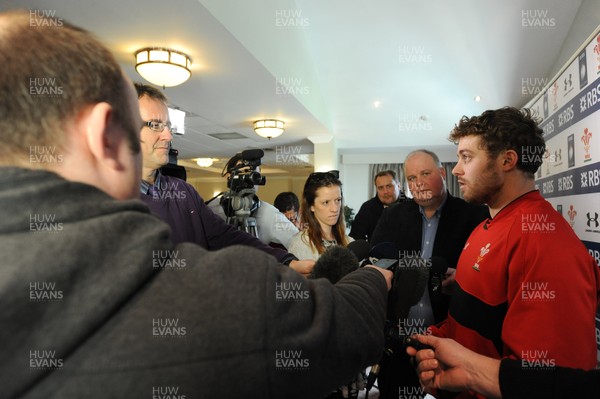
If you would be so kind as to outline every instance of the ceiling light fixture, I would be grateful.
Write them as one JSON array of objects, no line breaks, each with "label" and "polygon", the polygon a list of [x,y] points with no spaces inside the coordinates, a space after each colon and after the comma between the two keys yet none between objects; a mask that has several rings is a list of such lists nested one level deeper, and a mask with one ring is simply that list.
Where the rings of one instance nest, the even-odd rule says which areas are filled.
[{"label": "ceiling light fixture", "polygon": [[284,122],[279,120],[269,119],[264,120],[258,120],[254,122],[254,130],[259,136],[264,137],[269,139],[280,136],[284,131]]},{"label": "ceiling light fixture", "polygon": [[189,79],[191,75],[191,60],[189,56],[181,52],[175,50],[164,48],[145,48],[135,52],[136,64],[136,70],[143,78],[152,83],[159,86],[166,87],[176,86],[183,83]]},{"label": "ceiling light fixture", "polygon": [[213,165],[213,159],[211,158],[197,158],[196,161],[197,165],[201,167],[205,167],[205,168],[209,167]]}]

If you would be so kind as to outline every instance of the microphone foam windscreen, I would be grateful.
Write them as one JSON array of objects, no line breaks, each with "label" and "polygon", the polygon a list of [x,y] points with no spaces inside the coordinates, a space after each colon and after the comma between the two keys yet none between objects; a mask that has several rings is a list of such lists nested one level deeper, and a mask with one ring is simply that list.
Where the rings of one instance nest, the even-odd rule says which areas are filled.
[{"label": "microphone foam windscreen", "polygon": [[347,247],[357,258],[358,260],[362,260],[367,258],[369,254],[370,248],[370,244],[365,240],[360,239],[349,243]]},{"label": "microphone foam windscreen", "polygon": [[429,277],[429,267],[398,267],[395,273],[393,285],[389,295],[388,307],[389,305],[388,313],[395,319],[403,319],[407,317],[411,307],[417,304],[422,297],[426,289]]},{"label": "microphone foam windscreen", "polygon": [[338,245],[335,245],[328,248],[317,260],[311,274],[311,278],[326,278],[333,284],[337,283],[342,277],[358,268],[358,258],[348,249]]}]

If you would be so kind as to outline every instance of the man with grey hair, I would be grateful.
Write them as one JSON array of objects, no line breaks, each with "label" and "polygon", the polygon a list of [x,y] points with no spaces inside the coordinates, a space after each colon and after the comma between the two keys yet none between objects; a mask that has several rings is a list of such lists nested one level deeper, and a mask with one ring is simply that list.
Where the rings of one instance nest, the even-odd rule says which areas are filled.
[{"label": "man with grey hair", "polygon": [[355,239],[364,239],[370,241],[379,219],[384,209],[405,199],[405,197],[400,188],[400,184],[394,171],[390,170],[385,170],[377,173],[374,178],[374,182],[377,192],[375,196],[362,204],[353,222],[349,235]]},{"label": "man with grey hair", "polygon": [[2,398],[143,398],[168,394],[180,397],[238,398],[242,397],[305,398],[323,397],[377,358],[382,343],[385,306],[392,273],[370,265],[352,273],[333,285],[323,279],[308,280],[256,248],[237,246],[211,252],[191,243],[172,244],[168,225],[150,214],[148,207],[138,200],[141,179],[140,130],[143,125],[134,88],[111,53],[88,32],[62,20],[15,11],[0,14],[0,88],[0,137],[5,145],[0,148],[0,248],[2,255],[0,302],[4,308],[0,315],[0,385]]},{"label": "man with grey hair", "polygon": [[[489,216],[486,207],[468,204],[462,199],[453,197],[446,189],[446,172],[436,154],[426,149],[419,149],[408,154],[404,162],[405,174],[413,200],[404,202],[384,210],[373,235],[372,245],[384,242],[393,242],[397,247],[401,256],[429,259],[436,257],[435,261],[447,264],[448,270],[440,286],[435,284],[430,276],[420,301],[411,308],[406,319],[400,319],[397,311],[391,305],[388,311],[388,318],[402,332],[412,333],[425,331],[413,331],[406,326],[425,328],[443,321],[447,316],[451,290],[454,279],[454,271],[464,244],[472,231],[480,222]],[[414,387],[415,391],[421,387],[413,367],[409,364],[407,355],[402,351],[397,358],[392,358],[387,367],[382,369],[379,379],[379,386],[382,399],[397,398],[399,387]],[[433,261],[427,261],[426,265],[430,266]]]}]

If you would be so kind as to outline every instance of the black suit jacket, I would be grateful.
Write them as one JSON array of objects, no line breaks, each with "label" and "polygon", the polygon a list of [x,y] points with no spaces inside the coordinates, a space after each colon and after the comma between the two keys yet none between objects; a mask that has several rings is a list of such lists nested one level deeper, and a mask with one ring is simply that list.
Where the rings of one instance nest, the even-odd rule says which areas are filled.
[{"label": "black suit jacket", "polygon": [[[362,239],[370,242],[379,219],[382,213],[385,208],[383,203],[379,199],[377,195],[362,204],[352,223],[351,229],[349,236],[357,240]],[[390,206],[407,200],[403,192],[400,192],[397,200],[392,204]]]},{"label": "black suit jacket", "polygon": [[[432,255],[440,257],[447,261],[449,267],[455,268],[465,243],[474,228],[489,216],[488,207],[470,204],[459,198],[454,197],[449,194],[442,210],[433,248]],[[384,242],[393,242],[397,246],[399,251],[420,252],[422,236],[422,216],[419,211],[419,207],[412,199],[385,208],[372,236],[371,246]],[[449,295],[431,295],[434,317],[437,324],[448,316]]]}]

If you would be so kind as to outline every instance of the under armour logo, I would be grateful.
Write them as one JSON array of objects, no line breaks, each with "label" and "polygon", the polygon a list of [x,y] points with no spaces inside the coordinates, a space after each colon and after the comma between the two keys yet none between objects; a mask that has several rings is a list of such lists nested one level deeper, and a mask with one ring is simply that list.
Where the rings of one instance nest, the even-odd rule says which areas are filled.
[{"label": "under armour logo", "polygon": [[599,228],[600,224],[598,220],[599,214],[595,212],[593,213],[594,217],[590,216],[592,215],[589,211],[586,215],[588,220],[587,222],[587,226],[590,227],[592,227],[592,222],[594,222],[595,226],[595,228]]},{"label": "under armour logo", "polygon": [[569,74],[569,77],[564,79],[564,91],[567,91],[572,85],[572,74]]}]

